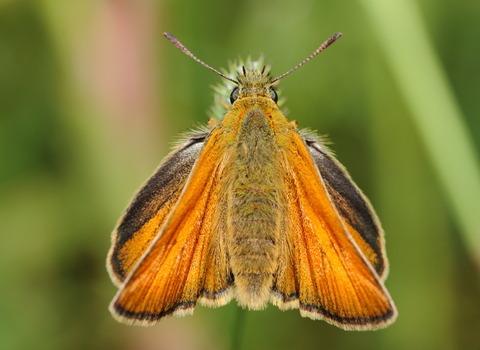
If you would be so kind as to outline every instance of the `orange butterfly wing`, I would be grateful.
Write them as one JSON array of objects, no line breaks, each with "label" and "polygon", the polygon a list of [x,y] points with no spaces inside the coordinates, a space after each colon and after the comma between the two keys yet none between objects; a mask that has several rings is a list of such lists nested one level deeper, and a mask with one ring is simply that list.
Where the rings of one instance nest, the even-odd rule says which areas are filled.
[{"label": "orange butterfly wing", "polygon": [[286,233],[282,245],[283,253],[288,259],[280,266],[274,290],[275,294],[274,303],[282,309],[299,307],[302,315],[315,319],[323,319],[342,328],[350,330],[362,330],[383,328],[393,322],[396,316],[396,309],[388,293],[378,275],[351,236],[327,192],[323,181],[302,138],[295,131],[288,141],[292,143],[285,150],[285,170],[284,179],[286,190]]},{"label": "orange butterfly wing", "polygon": [[225,238],[216,227],[219,223],[217,206],[220,199],[219,189],[221,148],[217,132],[212,131],[202,151],[199,159],[175,208],[155,240],[139,262],[118,292],[110,307],[111,311],[118,320],[126,323],[146,325],[154,323],[162,317],[174,314],[181,315],[192,313],[198,298],[205,304],[220,306],[228,302],[231,298],[230,288],[233,282],[230,276],[226,259]]},{"label": "orange butterfly wing", "polygon": [[388,261],[385,250],[385,243],[383,235],[383,230],[374,210],[366,197],[350,178],[345,168],[322,146],[320,141],[308,136],[304,138],[314,162],[323,180],[328,193],[331,199],[339,213],[345,226],[363,254],[367,259],[380,277],[382,281],[386,279],[388,272]]},{"label": "orange butterfly wing", "polygon": [[185,143],[175,150],[171,154],[139,191],[119,221],[112,235],[112,246],[107,257],[107,265],[111,278],[119,287],[155,238],[177,202],[195,162],[203,146],[206,133],[200,133],[190,137]]}]

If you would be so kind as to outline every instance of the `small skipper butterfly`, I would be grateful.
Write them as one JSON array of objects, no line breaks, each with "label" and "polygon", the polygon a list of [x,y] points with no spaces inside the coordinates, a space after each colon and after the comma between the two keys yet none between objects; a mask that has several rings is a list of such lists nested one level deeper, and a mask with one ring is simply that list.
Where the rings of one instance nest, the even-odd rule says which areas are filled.
[{"label": "small skipper butterfly", "polygon": [[230,104],[226,99],[216,107],[225,110],[222,120],[211,119],[208,126],[187,136],[164,161],[137,194],[120,220],[112,236],[112,245],[108,257],[108,272],[119,290],[109,308],[117,320],[128,324],[151,325],[166,316],[192,314],[196,303],[211,307],[223,306],[235,298],[240,306],[252,310],[262,310],[270,302],[283,310],[298,308],[302,316],[325,321],[346,330],[373,330],[386,327],[395,321],[397,311],[384,283],[388,270],[383,231],[376,215],[368,200],[353,182],[342,165],[335,159],[321,138],[308,131],[297,129],[295,122],[289,122],[279,108],[276,87],[278,81],[307,62],[339,38],[341,34],[335,34],[299,65],[276,78],[270,77],[269,68],[250,61],[228,76],[203,63],[170,34],[163,34],[180,50],[227,80],[231,87]]}]

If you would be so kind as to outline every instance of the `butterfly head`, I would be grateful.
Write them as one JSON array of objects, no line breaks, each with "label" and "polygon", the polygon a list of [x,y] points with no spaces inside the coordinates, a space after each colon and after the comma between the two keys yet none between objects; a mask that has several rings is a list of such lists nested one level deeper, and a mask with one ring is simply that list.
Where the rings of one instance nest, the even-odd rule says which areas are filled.
[{"label": "butterfly head", "polygon": [[270,99],[277,103],[278,97],[273,79],[270,75],[268,70],[265,66],[260,70],[253,68],[247,68],[242,65],[242,70],[237,75],[237,86],[234,87],[230,95],[230,102],[233,104],[236,100],[248,97],[265,97]]}]

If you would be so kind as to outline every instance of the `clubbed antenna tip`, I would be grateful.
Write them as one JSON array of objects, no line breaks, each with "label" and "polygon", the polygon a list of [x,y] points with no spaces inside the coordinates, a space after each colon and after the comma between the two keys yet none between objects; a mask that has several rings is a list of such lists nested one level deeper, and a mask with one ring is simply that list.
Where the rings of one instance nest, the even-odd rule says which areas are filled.
[{"label": "clubbed antenna tip", "polygon": [[177,39],[172,35],[168,33],[163,33],[164,36],[168,39],[178,48],[193,59],[207,68],[213,71],[224,78],[233,82],[238,85],[238,82],[222,73],[210,66],[205,63],[199,59],[194,55]]},{"label": "clubbed antenna tip", "polygon": [[337,33],[333,35],[327,40],[316,50],[307,58],[302,62],[290,70],[276,78],[271,82],[273,82],[277,81],[296,70],[303,65],[309,61],[314,57],[324,50],[339,38],[342,36],[342,33]]}]

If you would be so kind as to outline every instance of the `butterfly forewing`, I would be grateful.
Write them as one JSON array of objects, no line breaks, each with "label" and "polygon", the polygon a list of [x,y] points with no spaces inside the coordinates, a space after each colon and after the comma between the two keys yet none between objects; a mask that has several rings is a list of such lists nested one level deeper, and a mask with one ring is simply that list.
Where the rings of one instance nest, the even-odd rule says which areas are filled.
[{"label": "butterfly forewing", "polygon": [[288,308],[296,306],[293,300],[297,298],[302,315],[315,319],[323,319],[344,329],[375,329],[384,327],[393,322],[396,314],[395,308],[388,293],[371,265],[348,232],[329,195],[306,146],[299,134],[293,132],[289,139],[291,143],[285,150],[286,167],[284,171],[287,206],[287,233],[284,245],[293,248],[290,255],[291,262],[285,264],[285,269],[280,270],[274,290],[280,297],[276,302],[280,308]]},{"label": "butterfly forewing", "polygon": [[127,323],[148,325],[154,323],[162,317],[173,314],[180,315],[191,313],[199,297],[219,306],[230,300],[228,292],[230,282],[225,258],[212,244],[218,245],[221,238],[215,228],[218,213],[217,206],[220,194],[218,183],[220,176],[218,135],[214,130],[208,139],[177,204],[158,235],[125,282],[117,294],[111,305],[111,310],[119,320]]},{"label": "butterfly forewing", "polygon": [[329,154],[328,150],[312,137],[304,138],[313,160],[324,181],[327,190],[341,217],[345,226],[363,254],[374,268],[379,276],[384,280],[388,272],[388,262],[386,257],[383,233],[380,223],[368,199],[364,196],[362,192],[349,177],[347,172],[344,168],[333,156]]},{"label": "butterfly forewing", "polygon": [[177,202],[179,197],[196,160],[202,148],[206,134],[200,133],[189,138],[186,142],[173,152],[139,191],[119,222],[112,236],[112,245],[106,262],[112,279],[117,285],[121,284],[157,235]]}]

